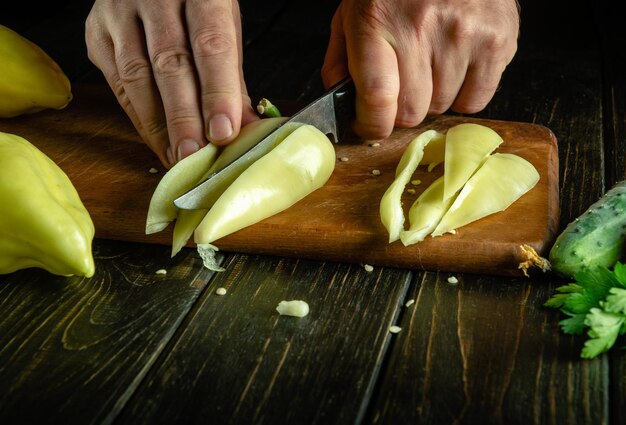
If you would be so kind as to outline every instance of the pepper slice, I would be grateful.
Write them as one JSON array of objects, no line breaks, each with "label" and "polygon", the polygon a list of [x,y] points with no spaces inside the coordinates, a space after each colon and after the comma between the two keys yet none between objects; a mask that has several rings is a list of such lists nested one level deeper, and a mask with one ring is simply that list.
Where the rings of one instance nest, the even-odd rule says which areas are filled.
[{"label": "pepper slice", "polygon": [[405,187],[408,183],[421,161],[423,156],[425,147],[431,140],[445,136],[435,130],[428,130],[417,136],[407,147],[402,156],[396,169],[396,176],[394,180],[388,188],[381,199],[380,206],[380,217],[382,222],[389,234],[389,244],[399,239],[404,227],[405,218],[401,202],[401,197]]},{"label": "pepper slice", "polygon": [[432,233],[433,236],[439,236],[482,218],[505,209],[536,185],[539,180],[539,175],[536,169],[530,162],[519,156],[508,153],[496,153],[489,156],[485,162],[465,184],[455,200]]},{"label": "pepper slice", "polygon": [[435,229],[446,212],[453,202],[455,198],[449,198],[443,201],[444,182],[444,178],[442,175],[430,185],[424,191],[416,200],[411,207],[408,214],[409,218],[410,226],[408,230],[401,232],[400,237],[402,243],[406,246],[422,241],[429,234]]},{"label": "pepper slice", "polygon": [[449,129],[446,134],[445,145],[445,168],[444,199],[448,199],[454,196],[461,188],[470,177],[480,166],[483,162],[503,141],[499,134],[489,127],[473,123],[461,123]]},{"label": "pepper slice", "polygon": [[179,196],[194,187],[207,172],[215,161],[218,151],[214,144],[209,144],[198,151],[175,164],[161,179],[154,192],[151,199],[148,210],[145,233],[150,234],[159,232],[165,229],[169,224],[177,218],[179,211],[173,201]]}]

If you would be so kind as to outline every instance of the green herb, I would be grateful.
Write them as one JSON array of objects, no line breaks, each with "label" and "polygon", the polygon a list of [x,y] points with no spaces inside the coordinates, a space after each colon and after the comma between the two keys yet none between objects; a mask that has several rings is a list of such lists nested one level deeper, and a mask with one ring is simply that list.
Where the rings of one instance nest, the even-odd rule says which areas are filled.
[{"label": "green herb", "polygon": [[588,336],[581,353],[581,358],[593,358],[609,350],[615,343],[618,337],[626,332],[626,266],[618,261],[612,270],[602,266],[582,271],[575,274],[575,282],[556,288],[557,293],[546,302],[545,306],[559,309],[569,317],[560,322],[562,331],[567,334],[582,334],[586,331]]}]

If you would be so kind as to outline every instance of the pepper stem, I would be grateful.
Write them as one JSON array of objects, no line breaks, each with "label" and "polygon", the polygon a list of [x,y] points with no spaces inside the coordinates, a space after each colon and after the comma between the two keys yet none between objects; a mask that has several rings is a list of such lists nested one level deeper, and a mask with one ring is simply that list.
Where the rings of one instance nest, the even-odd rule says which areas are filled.
[{"label": "pepper stem", "polygon": [[262,98],[257,105],[257,110],[259,114],[268,117],[281,117],[282,115],[279,109],[266,98]]}]

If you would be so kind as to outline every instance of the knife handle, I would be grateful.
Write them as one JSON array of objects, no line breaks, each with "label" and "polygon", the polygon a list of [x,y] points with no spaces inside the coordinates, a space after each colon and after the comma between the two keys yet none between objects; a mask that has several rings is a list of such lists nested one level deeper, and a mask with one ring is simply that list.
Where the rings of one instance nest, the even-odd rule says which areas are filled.
[{"label": "knife handle", "polygon": [[334,109],[336,120],[338,140],[346,140],[346,133],[350,130],[352,122],[356,116],[355,107],[355,103],[356,89],[351,77],[348,77],[338,83],[330,89],[333,93]]}]

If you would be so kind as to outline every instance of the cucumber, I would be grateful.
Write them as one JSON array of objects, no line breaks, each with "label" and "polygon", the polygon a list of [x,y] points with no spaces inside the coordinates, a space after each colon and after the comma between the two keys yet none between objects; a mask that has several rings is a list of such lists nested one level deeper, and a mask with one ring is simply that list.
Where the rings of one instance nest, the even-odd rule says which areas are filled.
[{"label": "cucumber", "polygon": [[569,224],[557,238],[549,253],[549,261],[553,270],[564,276],[571,277],[583,270],[590,269],[600,266],[611,268],[622,258],[624,245],[626,238],[626,180],[619,182],[594,203],[579,217]]}]

